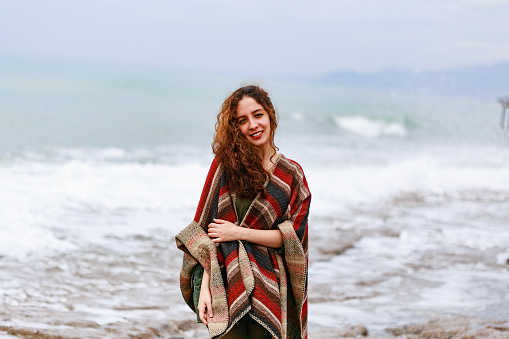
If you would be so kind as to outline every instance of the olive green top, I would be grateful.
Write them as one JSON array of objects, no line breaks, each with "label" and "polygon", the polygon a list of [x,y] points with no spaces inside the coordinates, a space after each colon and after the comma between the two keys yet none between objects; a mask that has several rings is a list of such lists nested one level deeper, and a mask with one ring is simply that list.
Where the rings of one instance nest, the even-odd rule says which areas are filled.
[{"label": "olive green top", "polygon": [[235,198],[235,206],[238,217],[239,223],[240,224],[243,220],[250,206],[254,199],[255,198],[241,198],[237,196]]}]

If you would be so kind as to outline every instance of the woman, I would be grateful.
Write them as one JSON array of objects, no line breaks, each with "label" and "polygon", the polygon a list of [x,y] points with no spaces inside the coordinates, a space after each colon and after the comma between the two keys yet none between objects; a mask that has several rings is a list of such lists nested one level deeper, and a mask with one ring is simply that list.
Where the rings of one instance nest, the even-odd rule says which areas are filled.
[{"label": "woman", "polygon": [[[213,147],[215,158],[208,173],[194,221],[176,236],[177,246],[185,253],[180,279],[181,291],[186,302],[198,314],[201,321],[208,326],[210,338],[307,338],[307,222],[311,197],[303,171],[297,163],[277,153],[274,138],[277,122],[276,112],[266,91],[256,86],[246,86],[235,91],[226,99],[217,118]],[[197,288],[193,288],[193,282],[203,266],[203,277]],[[193,299],[199,299],[196,308]]]}]

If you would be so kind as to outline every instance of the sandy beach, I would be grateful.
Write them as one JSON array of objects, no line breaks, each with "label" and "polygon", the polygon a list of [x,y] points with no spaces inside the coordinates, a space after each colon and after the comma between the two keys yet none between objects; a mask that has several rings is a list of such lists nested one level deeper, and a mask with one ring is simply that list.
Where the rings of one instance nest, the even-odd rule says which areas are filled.
[{"label": "sandy beach", "polygon": [[[327,338],[363,338],[370,339],[393,338],[418,339],[418,338],[433,339],[466,339],[483,338],[502,339],[509,338],[509,331],[508,322],[504,321],[489,320],[466,317],[454,317],[447,319],[436,319],[425,323],[387,329],[387,335],[381,336],[371,336],[363,325],[354,325],[336,329],[318,331],[314,331],[308,334],[310,339]],[[181,323],[178,328],[170,328],[162,326],[158,328],[151,327],[147,331],[133,334],[126,335],[125,338],[137,338],[141,339],[158,338],[194,338],[205,339],[209,337],[203,331],[188,323]],[[57,339],[84,338],[68,336],[37,330],[0,327],[0,339],[18,338],[35,339]],[[117,334],[119,338],[124,337],[121,333],[109,332],[108,335]],[[194,334],[188,334],[194,331]]]}]

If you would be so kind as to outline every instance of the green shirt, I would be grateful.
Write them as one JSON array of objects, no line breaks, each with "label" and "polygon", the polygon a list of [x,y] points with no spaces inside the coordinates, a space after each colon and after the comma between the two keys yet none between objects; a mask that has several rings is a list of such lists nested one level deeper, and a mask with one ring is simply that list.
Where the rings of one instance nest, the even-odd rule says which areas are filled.
[{"label": "green shirt", "polygon": [[254,199],[255,198],[241,198],[236,196],[235,199],[235,206],[239,221],[239,225],[242,222],[250,206]]}]

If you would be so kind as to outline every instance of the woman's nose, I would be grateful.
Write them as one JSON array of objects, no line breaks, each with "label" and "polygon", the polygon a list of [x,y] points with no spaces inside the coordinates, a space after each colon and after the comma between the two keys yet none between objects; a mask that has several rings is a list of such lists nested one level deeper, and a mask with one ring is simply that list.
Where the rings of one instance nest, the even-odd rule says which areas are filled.
[{"label": "woman's nose", "polygon": [[249,120],[248,118],[248,125],[249,129],[252,129],[256,127],[256,121],[254,119],[250,118]]}]

